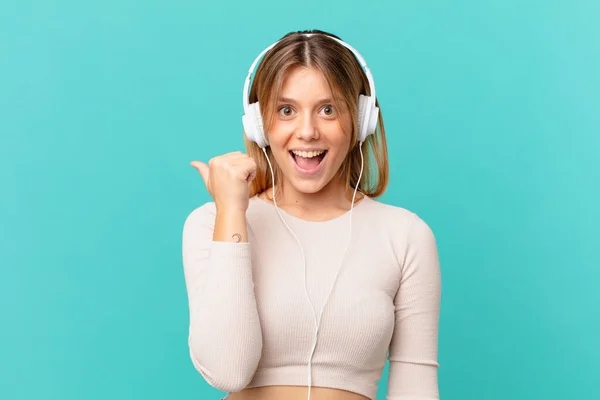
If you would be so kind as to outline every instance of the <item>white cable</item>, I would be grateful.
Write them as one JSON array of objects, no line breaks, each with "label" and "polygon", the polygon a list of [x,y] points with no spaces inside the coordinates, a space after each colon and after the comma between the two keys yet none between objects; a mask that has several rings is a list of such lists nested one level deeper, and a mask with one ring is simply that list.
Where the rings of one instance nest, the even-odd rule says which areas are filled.
[{"label": "white cable", "polygon": [[359,142],[359,147],[361,159],[361,167],[358,179],[354,190],[350,212],[350,225],[348,242],[344,251],[340,265],[336,273],[334,280],[317,320],[315,309],[308,294],[306,283],[306,261],[304,252],[301,243],[297,237],[293,232],[282,216],[277,205],[275,197],[275,185],[274,174],[272,166],[264,146],[262,149],[265,155],[270,168],[273,182],[272,192],[273,200],[277,213],[284,224],[296,240],[301,250],[304,267],[304,278],[305,292],[312,309],[316,324],[315,338],[312,349],[308,365],[308,400],[310,400],[311,387],[312,385],[311,369],[312,357],[315,351],[320,323],[323,311],[332,292],[343,263],[345,256],[351,242],[352,220],[352,214],[356,193],[362,177],[364,162],[362,150],[362,142]]}]

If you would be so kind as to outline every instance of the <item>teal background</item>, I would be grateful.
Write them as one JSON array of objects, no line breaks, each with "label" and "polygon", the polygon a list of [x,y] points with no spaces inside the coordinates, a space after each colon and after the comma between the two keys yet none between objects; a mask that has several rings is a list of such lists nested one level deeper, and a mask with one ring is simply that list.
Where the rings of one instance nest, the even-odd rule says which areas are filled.
[{"label": "teal background", "polygon": [[[377,1],[231,2],[106,0],[102,1],[3,1],[0,5],[0,260],[1,266],[0,399],[218,399],[222,393],[208,385],[194,369],[187,350],[188,311],[181,260],[181,232],[186,215],[209,198],[200,177],[188,162],[242,149],[242,86],[251,61],[262,49],[290,31],[316,28],[338,34],[362,53],[372,69],[388,134],[391,171],[390,188],[380,201],[408,208],[424,218],[436,233],[442,266],[443,288],[439,348],[439,384],[441,399],[600,399],[600,299],[599,214],[600,194],[600,3],[596,1]],[[387,376],[386,365],[377,399],[385,399]]]}]

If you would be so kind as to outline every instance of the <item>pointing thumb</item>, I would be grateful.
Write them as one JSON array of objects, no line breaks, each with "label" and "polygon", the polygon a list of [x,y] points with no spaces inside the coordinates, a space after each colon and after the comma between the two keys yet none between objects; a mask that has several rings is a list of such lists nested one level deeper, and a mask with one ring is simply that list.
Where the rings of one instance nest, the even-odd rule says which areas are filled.
[{"label": "pointing thumb", "polygon": [[194,161],[190,163],[190,165],[198,170],[206,186],[208,187],[209,172],[209,168],[208,167],[205,163],[198,161]]}]

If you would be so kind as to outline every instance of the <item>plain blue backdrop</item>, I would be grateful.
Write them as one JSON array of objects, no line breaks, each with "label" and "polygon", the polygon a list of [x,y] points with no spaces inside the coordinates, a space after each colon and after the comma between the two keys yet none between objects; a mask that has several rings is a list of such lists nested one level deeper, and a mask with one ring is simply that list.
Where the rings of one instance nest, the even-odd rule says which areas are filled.
[{"label": "plain blue backdrop", "polygon": [[[439,386],[442,400],[600,399],[600,299],[599,214],[600,194],[600,3],[596,1],[400,1],[208,2],[184,0],[24,1],[4,0],[0,5],[0,304],[0,399],[141,399],[217,399],[222,393],[208,385],[193,367],[187,349],[188,312],[181,260],[181,231],[187,214],[210,199],[198,174],[188,162],[242,149],[242,87],[250,63],[261,50],[291,30],[320,29],[337,34],[360,51],[371,66],[387,131],[391,170],[390,187],[380,200],[415,211],[429,223],[438,240],[443,282],[439,348]],[[378,399],[386,398],[387,366],[379,385]]]}]

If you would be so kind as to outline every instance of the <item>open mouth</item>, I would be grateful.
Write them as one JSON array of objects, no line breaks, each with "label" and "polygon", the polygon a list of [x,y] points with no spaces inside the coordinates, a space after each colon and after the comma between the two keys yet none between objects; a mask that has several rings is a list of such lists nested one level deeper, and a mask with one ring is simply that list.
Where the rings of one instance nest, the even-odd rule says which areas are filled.
[{"label": "open mouth", "polygon": [[295,165],[298,171],[304,174],[312,174],[317,173],[323,163],[323,161],[327,155],[328,151],[326,150],[319,154],[304,153],[305,156],[289,151],[290,156],[294,162]]}]

